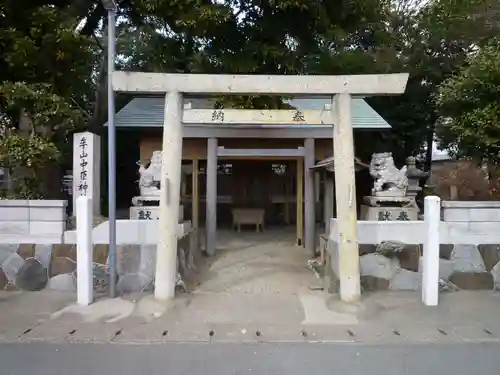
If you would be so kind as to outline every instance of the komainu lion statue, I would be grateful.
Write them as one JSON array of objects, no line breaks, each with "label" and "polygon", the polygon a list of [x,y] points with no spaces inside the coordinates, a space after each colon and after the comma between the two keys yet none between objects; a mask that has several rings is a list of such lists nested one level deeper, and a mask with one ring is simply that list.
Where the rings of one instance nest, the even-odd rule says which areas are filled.
[{"label": "komainu lion statue", "polygon": [[392,153],[373,153],[369,171],[371,176],[375,179],[372,191],[372,195],[387,195],[404,196],[408,187],[407,168],[406,164],[399,170],[394,164]]},{"label": "komainu lion statue", "polygon": [[161,151],[154,151],[151,160],[148,164],[144,165],[138,162],[140,179],[139,180],[139,185],[141,197],[142,196],[159,195],[160,191],[160,183],[159,178],[161,173],[162,159],[162,155]]}]

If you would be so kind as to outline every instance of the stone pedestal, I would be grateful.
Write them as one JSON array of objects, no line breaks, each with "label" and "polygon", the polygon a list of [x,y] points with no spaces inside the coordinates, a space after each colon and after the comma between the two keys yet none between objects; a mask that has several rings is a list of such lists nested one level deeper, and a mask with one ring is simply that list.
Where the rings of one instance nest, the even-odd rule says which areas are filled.
[{"label": "stone pedestal", "polygon": [[159,206],[160,197],[158,193],[154,195],[143,195],[137,196],[132,198],[132,205],[135,206]]},{"label": "stone pedestal", "polygon": [[[130,220],[159,220],[159,206],[134,206],[130,207]],[[184,212],[183,205],[179,205],[179,221],[183,221]],[[152,200],[147,200],[150,201]]]},{"label": "stone pedestal", "polygon": [[363,198],[365,205],[361,205],[361,220],[380,221],[393,221],[397,220],[402,221],[414,221],[418,220],[419,209],[416,204],[414,197],[402,196],[371,196]]},{"label": "stone pedestal", "polygon": [[372,207],[364,205],[361,205],[361,220],[389,221],[393,221],[397,220],[402,221],[414,221],[418,220],[419,208],[403,207]]}]

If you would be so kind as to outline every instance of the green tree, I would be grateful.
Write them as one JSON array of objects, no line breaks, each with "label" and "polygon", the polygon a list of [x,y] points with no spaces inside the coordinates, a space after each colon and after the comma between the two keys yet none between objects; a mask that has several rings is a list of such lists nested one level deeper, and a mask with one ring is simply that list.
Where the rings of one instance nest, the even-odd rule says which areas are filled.
[{"label": "green tree", "polygon": [[500,37],[494,37],[489,40],[487,44],[481,47],[467,60],[467,64],[455,75],[447,80],[441,85],[439,93],[436,97],[436,102],[439,107],[441,116],[438,131],[442,146],[449,148],[460,156],[467,156],[482,160],[486,160],[496,165],[500,164]]},{"label": "green tree", "polygon": [[9,191],[3,194],[26,197],[53,196],[60,191],[57,162],[60,158],[61,150],[68,144],[67,138],[70,133],[83,125],[88,108],[88,96],[92,91],[92,74],[94,57],[91,40],[74,32],[79,20],[73,17],[63,9],[53,6],[8,1],[0,5],[0,48],[2,52],[0,63],[0,126],[2,134],[0,141],[0,165],[9,170],[12,184]]},{"label": "green tree", "polygon": [[[358,147],[358,151],[367,150],[366,158],[373,149],[391,149],[398,160],[421,151],[423,145],[433,138],[437,112],[432,98],[440,83],[454,72],[466,58],[471,39],[459,26],[464,14],[474,8],[467,5],[438,0],[420,4],[407,0],[397,2],[378,0],[365,0],[354,2],[311,1],[307,0],[273,1],[251,1],[229,0],[217,3],[188,1],[161,2],[144,0],[136,2],[135,9],[144,21],[140,26],[131,21],[124,23],[121,28],[120,49],[127,57],[122,66],[127,69],[168,72],[279,74],[357,74],[407,72],[411,74],[406,94],[400,97],[380,98],[368,98],[369,102],[393,127],[392,132],[381,135],[377,143],[370,137],[370,147]],[[279,108],[283,106],[280,97],[221,97],[220,104],[250,108]]]},{"label": "green tree", "polygon": [[[139,27],[132,22],[122,25],[120,50],[128,57],[123,67],[128,69],[167,72],[269,74],[332,74],[332,69],[321,71],[317,66],[318,60],[324,58],[324,51],[347,50],[352,43],[365,44],[369,31],[358,31],[364,27],[368,29],[370,25],[379,23],[384,13],[385,2],[378,0],[364,0],[353,3],[301,0],[275,1],[251,1],[227,0],[223,2],[175,1],[167,3],[146,0],[136,2],[136,9],[145,21]],[[221,104],[251,108],[279,108],[283,105],[280,99],[262,96],[244,97],[221,98]],[[335,63],[336,74],[345,73],[345,69],[341,69],[342,64]]]},{"label": "green tree", "polygon": [[[496,30],[490,26],[500,21],[499,13],[500,7],[496,0],[439,0],[423,1],[401,0],[387,14],[385,26],[390,35],[379,43],[384,46],[383,64],[396,71],[410,72],[410,76],[405,95],[391,98],[374,98],[369,101],[375,108],[393,127],[393,131],[382,136],[384,146],[389,146],[399,161],[404,157],[421,151],[423,147],[431,145],[435,138],[435,130],[439,117],[439,110],[434,99],[440,85],[447,79],[460,70],[473,49],[489,38]],[[426,166],[430,167],[432,147],[427,147]]]}]

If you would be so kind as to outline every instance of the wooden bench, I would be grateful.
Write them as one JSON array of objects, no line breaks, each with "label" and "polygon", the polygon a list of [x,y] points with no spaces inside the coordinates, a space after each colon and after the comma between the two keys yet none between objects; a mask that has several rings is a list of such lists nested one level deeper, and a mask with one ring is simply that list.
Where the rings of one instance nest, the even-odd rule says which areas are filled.
[{"label": "wooden bench", "polygon": [[264,209],[246,209],[242,208],[240,209],[232,209],[233,228],[237,227],[236,228],[239,233],[241,230],[241,226],[246,224],[251,225],[256,225],[256,232],[263,231],[265,211]]}]

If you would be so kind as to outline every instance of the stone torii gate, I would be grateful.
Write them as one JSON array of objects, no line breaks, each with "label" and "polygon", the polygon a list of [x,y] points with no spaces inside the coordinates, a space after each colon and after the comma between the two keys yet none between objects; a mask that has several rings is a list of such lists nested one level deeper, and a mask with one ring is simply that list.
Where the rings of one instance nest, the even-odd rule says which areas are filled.
[{"label": "stone torii gate", "polygon": [[405,90],[408,77],[408,73],[373,75],[331,76],[251,75],[219,75],[148,73],[116,71],[112,78],[114,91],[138,94],[164,94],[166,99],[164,117],[163,146],[163,162],[161,192],[159,211],[159,239],[157,249],[155,289],[155,298],[162,300],[173,298],[175,293],[176,259],[181,177],[183,94],[230,95],[331,95],[330,123],[333,127],[333,145],[335,157],[335,177],[337,214],[340,237],[339,261],[340,293],[342,301],[353,302],[360,298],[360,286],[359,255],[357,237],[357,226],[353,132],[351,110],[352,95],[393,95],[402,94]]}]

